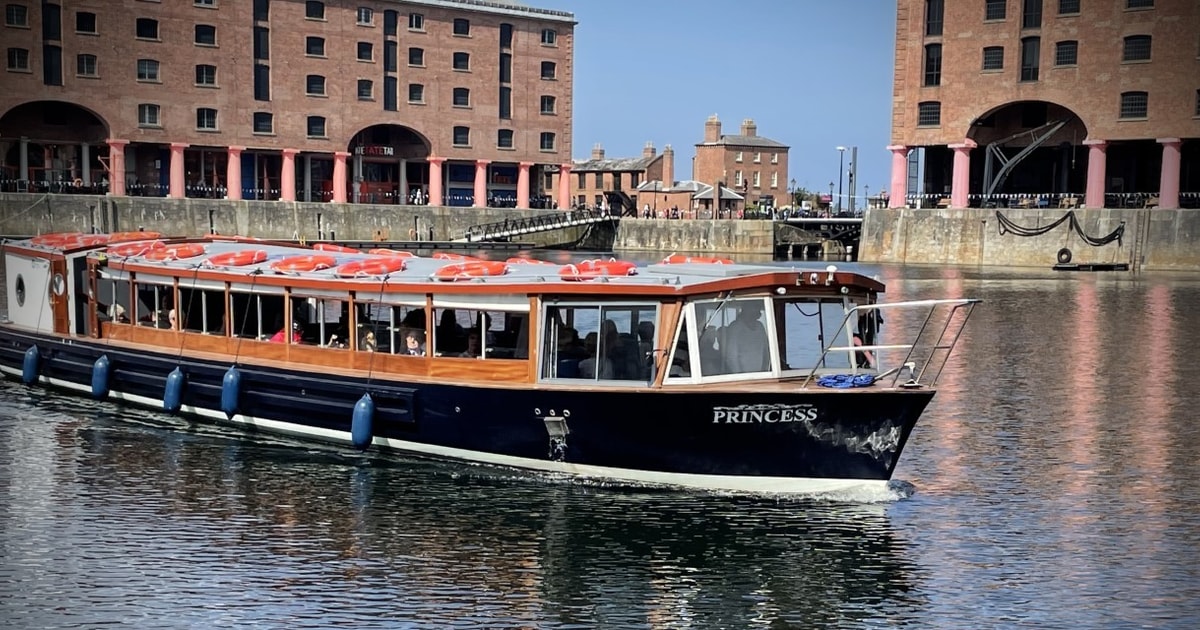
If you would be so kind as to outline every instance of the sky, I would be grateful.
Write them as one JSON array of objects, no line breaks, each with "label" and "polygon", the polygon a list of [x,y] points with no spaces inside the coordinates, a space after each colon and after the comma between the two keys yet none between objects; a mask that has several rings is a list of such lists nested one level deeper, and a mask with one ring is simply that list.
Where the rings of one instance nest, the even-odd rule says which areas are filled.
[{"label": "sky", "polygon": [[[607,157],[637,157],[648,140],[659,149],[670,143],[676,151],[676,179],[688,178],[695,144],[702,141],[704,120],[717,113],[725,134],[737,134],[743,118],[754,118],[760,135],[789,144],[790,175],[801,188],[828,193],[832,181],[836,192],[839,169],[839,146],[858,147],[859,195],[889,186],[890,156],[886,149],[890,135],[896,7],[894,0],[522,0],[530,6],[573,12],[576,20],[575,53],[573,158],[587,159],[594,144],[602,143]],[[845,151],[845,170],[849,170],[850,150]]]}]

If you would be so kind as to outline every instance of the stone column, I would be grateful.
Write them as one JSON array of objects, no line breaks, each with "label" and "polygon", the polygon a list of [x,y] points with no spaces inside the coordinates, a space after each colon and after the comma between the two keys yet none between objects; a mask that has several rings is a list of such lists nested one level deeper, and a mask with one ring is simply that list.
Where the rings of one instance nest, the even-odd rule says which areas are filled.
[{"label": "stone column", "polygon": [[303,159],[303,167],[304,171],[303,176],[303,185],[304,195],[303,200],[307,202],[312,202],[312,155],[306,153]]},{"label": "stone column", "polygon": [[910,147],[902,145],[894,145],[886,147],[892,153],[891,179],[887,207],[894,208],[902,208],[906,207],[908,175],[908,155]]},{"label": "stone column", "polygon": [[84,186],[92,184],[90,169],[90,144],[85,142],[80,145],[80,172],[79,176]]},{"label": "stone column", "polygon": [[184,150],[190,145],[186,143],[170,143],[170,157],[169,186],[168,197],[173,198],[185,198]]},{"label": "stone column", "polygon": [[519,209],[529,209],[530,205],[530,186],[529,182],[530,174],[530,169],[534,163],[528,162],[519,162],[518,167],[517,190],[517,203],[516,207]]},{"label": "stone column", "polygon": [[346,203],[347,199],[347,159],[351,153],[339,151],[334,153],[334,157],[332,189],[334,203]]},{"label": "stone column", "polygon": [[282,149],[282,162],[280,178],[280,201],[294,202],[296,200],[295,159],[298,151],[294,149]]},{"label": "stone column", "polygon": [[352,169],[352,193],[351,197],[354,204],[362,203],[363,161],[363,155],[359,153],[353,154]]},{"label": "stone column", "polygon": [[951,208],[967,208],[969,204],[970,151],[978,145],[973,141],[967,138],[963,143],[947,145],[954,151],[953,162],[951,196]]},{"label": "stone column", "polygon": [[109,148],[109,167],[110,171],[109,176],[110,181],[109,194],[116,196],[123,196],[126,194],[125,185],[125,148],[128,144],[128,140],[108,139],[106,142]]},{"label": "stone column", "polygon": [[1159,199],[1159,208],[1167,208],[1176,209],[1180,207],[1179,201],[1181,170],[1181,138],[1161,138],[1156,141],[1163,145],[1162,152]]},{"label": "stone column", "polygon": [[407,167],[407,160],[402,157],[399,161],[398,191],[399,198],[396,203],[403,204],[408,204],[408,190]]},{"label": "stone column", "polygon": [[238,200],[242,199],[242,190],[241,157],[245,147],[239,146],[229,146],[227,149],[226,198],[230,200]]},{"label": "stone column", "polygon": [[431,206],[439,206],[443,205],[443,179],[442,168],[445,158],[433,157],[428,157],[429,171],[429,192],[427,204]]},{"label": "stone column", "polygon": [[28,158],[29,140],[26,136],[19,139],[19,163],[17,176],[19,180],[29,180],[29,162]]},{"label": "stone column", "polygon": [[491,161],[481,159],[476,161],[476,170],[474,178],[474,207],[487,208],[487,168]]},{"label": "stone column", "polygon": [[1087,178],[1084,205],[1089,208],[1103,208],[1105,203],[1106,169],[1106,156],[1107,142],[1103,140],[1086,140],[1082,143],[1089,148]]},{"label": "stone column", "polygon": [[570,191],[570,182],[569,180],[572,168],[572,164],[560,164],[559,176],[558,205],[560,210],[569,210],[571,206]]}]

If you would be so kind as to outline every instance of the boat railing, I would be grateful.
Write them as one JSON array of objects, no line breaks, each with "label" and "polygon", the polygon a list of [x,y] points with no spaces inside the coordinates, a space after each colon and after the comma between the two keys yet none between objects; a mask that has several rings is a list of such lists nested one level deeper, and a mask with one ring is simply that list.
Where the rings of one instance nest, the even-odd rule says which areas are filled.
[{"label": "boat railing", "polygon": [[869,312],[904,310],[923,312],[922,322],[911,342],[899,344],[870,344],[832,345],[824,347],[820,358],[804,380],[805,387],[814,378],[828,355],[845,351],[851,358],[849,371],[854,375],[877,372],[879,367],[869,371],[858,367],[858,361],[854,360],[855,352],[904,351],[906,356],[899,364],[876,375],[875,381],[891,378],[890,386],[895,387],[907,372],[908,379],[901,385],[908,387],[932,387],[936,385],[975,307],[981,300],[969,298],[923,300],[859,305],[847,310],[839,329],[845,331],[844,339],[853,340],[857,334],[852,325]]}]

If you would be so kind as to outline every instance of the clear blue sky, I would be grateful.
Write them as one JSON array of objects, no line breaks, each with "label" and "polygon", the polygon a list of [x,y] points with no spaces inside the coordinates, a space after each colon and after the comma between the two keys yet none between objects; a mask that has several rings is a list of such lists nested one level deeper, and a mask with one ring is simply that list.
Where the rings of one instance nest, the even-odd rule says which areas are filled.
[{"label": "clear blue sky", "polygon": [[[695,143],[702,141],[704,120],[715,112],[722,121],[724,134],[737,133],[743,118],[754,118],[759,134],[790,145],[790,179],[811,190],[826,191],[838,178],[838,145],[859,147],[859,196],[865,183],[873,193],[887,186],[890,175],[889,142],[896,10],[894,0],[521,0],[532,6],[573,12],[577,21],[574,93],[574,158],[587,158],[594,143],[603,143],[607,157],[637,157],[648,139],[660,150],[669,142],[677,152],[676,179],[688,178]],[[637,95],[657,93],[662,97],[641,98]]]}]

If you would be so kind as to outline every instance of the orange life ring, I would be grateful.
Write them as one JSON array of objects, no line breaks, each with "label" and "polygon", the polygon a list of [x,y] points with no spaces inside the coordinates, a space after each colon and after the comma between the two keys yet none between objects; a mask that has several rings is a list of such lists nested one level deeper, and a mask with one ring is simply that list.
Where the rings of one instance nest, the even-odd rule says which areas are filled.
[{"label": "orange life ring", "polygon": [[139,241],[159,239],[164,235],[158,232],[136,231],[129,231],[127,232],[117,232],[109,234],[109,243],[116,243],[132,241]]},{"label": "orange life ring", "polygon": [[106,254],[110,256],[123,257],[128,257],[141,256],[153,249],[165,247],[164,243],[159,240],[146,240],[142,241],[129,241],[114,245],[110,245],[106,250]]},{"label": "orange life ring", "polygon": [[270,265],[271,269],[280,272],[308,272],[331,268],[336,265],[336,258],[328,255],[303,255],[284,258],[275,262]]},{"label": "orange life ring", "polygon": [[31,244],[44,247],[59,248],[63,248],[66,244],[74,241],[84,234],[76,232],[70,233],[53,233],[36,236],[30,240]]},{"label": "orange life ring", "polygon": [[460,261],[480,261],[484,259],[473,256],[447,252],[435,252],[430,257],[434,259]]},{"label": "orange life ring", "polygon": [[214,255],[205,260],[205,264],[211,266],[218,266],[229,267],[242,266],[264,262],[267,258],[268,254],[265,250],[257,249],[247,249],[227,252]]},{"label": "orange life ring", "polygon": [[708,257],[688,256],[680,254],[673,254],[661,260],[661,264],[730,264],[734,264],[733,260],[728,258]]},{"label": "orange life ring", "polygon": [[508,270],[508,264],[498,261],[470,260],[468,261],[449,265],[439,268],[433,275],[434,279],[445,281],[452,281],[469,280],[481,277],[490,277],[504,275]]},{"label": "orange life ring", "polygon": [[328,243],[323,243],[319,242],[312,245],[312,249],[320,251],[325,251],[343,253],[361,253],[361,250],[349,247]]},{"label": "orange life ring", "polygon": [[563,280],[588,280],[603,277],[614,277],[631,276],[637,274],[637,266],[633,262],[613,260],[586,260],[576,264],[567,265],[559,272]]},{"label": "orange life ring", "polygon": [[203,255],[206,251],[205,245],[198,243],[185,243],[174,245],[164,245],[160,247],[151,248],[141,255],[144,259],[152,261],[168,262],[172,261],[192,258]]},{"label": "orange life ring", "polygon": [[554,265],[555,263],[543,260],[523,257],[511,257],[506,260],[506,263],[511,264],[540,265]]},{"label": "orange life ring", "polygon": [[339,277],[362,277],[383,276],[393,272],[402,271],[406,268],[405,258],[392,256],[381,256],[345,263],[337,267],[334,273]]},{"label": "orange life ring", "polygon": [[78,247],[93,247],[106,244],[110,241],[108,235],[102,234],[85,234],[79,236],[76,242]]},{"label": "orange life ring", "polygon": [[367,250],[369,254],[380,256],[388,256],[402,258],[410,258],[417,257],[412,252],[400,250],[396,250],[380,248]]}]

